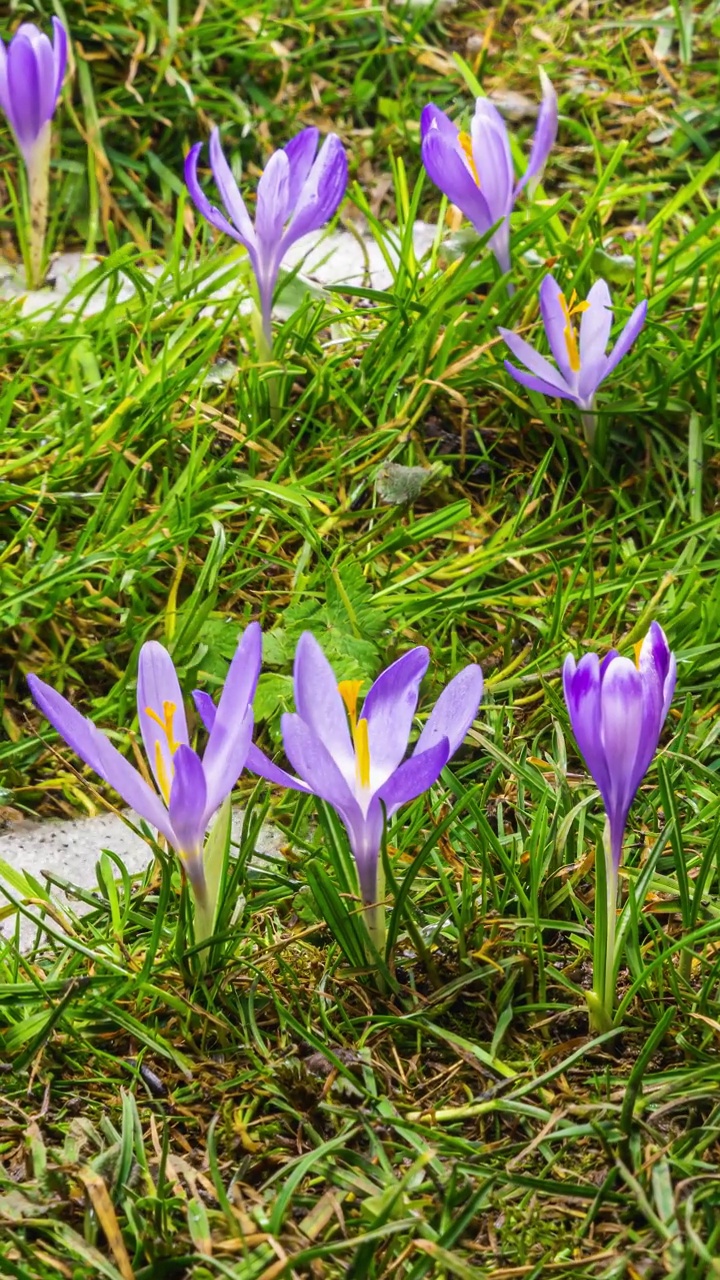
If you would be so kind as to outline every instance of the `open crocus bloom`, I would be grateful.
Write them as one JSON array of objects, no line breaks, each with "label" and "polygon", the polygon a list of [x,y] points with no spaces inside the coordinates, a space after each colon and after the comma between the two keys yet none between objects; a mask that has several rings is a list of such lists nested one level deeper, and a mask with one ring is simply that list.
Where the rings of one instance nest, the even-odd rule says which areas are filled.
[{"label": "open crocus bloom", "polygon": [[212,729],[202,758],[189,744],[188,730],[179,682],[169,653],[159,642],[144,643],[139,656],[137,703],[140,728],[147,756],[157,787],[156,791],[90,720],[80,714],[65,698],[32,674],[27,679],[37,706],[77,755],[119,793],[123,800],[165,837],[180,857],[198,902],[204,904],[206,889],[203,861],[204,838],[212,817],[233,788],[246,763],[253,727],[252,703],[261,666],[261,634],[259,625],[251,622],[241,638],[226,679]]},{"label": "open crocus bloom", "polygon": [[67,35],[61,23],[55,16],[52,20],[54,33],[53,42],[33,24],[23,22],[7,46],[0,39],[0,107],[7,118],[27,166],[31,166],[34,148],[39,144],[54,113],[61,89],[67,60]]},{"label": "open crocus bloom", "polygon": [[460,130],[436,104],[428,104],[423,110],[421,118],[421,153],[424,166],[431,180],[473,224],[480,235],[484,235],[499,223],[489,242],[502,272],[510,270],[510,214],[523,187],[540,179],[557,134],[558,116],[557,97],[549,79],[541,69],[543,94],[528,168],[522,178],[516,183],[506,123],[498,110],[487,98],[478,98],[469,134]]},{"label": "open crocus bloom", "polygon": [[[585,413],[592,413],[597,388],[631,348],[645,322],[648,304],[645,299],[633,311],[610,353],[606,353],[613,317],[612,301],[608,284],[601,278],[592,286],[585,302],[577,303],[573,296],[568,304],[555,278],[549,275],[543,279],[539,296],[541,314],[549,345],[558,367],[554,366],[519,335],[501,327],[499,332],[512,353],[526,367],[520,370],[507,360],[504,367],[521,385],[544,394],[571,400]],[[574,320],[579,315],[579,333]]]},{"label": "open crocus bloom", "polygon": [[383,831],[383,805],[388,817],[433,785],[445,764],[460,746],[476,714],[483,693],[483,676],[477,665],[466,666],[442,692],[410,756],[405,759],[420,686],[430,658],[426,647],[414,648],[383,671],[370,688],[359,712],[358,701],[362,681],[337,682],[333,671],[314,635],[305,632],[297,644],[294,667],[295,714],[282,715],[282,731],[286,755],[300,777],[285,773],[254,747],[247,763],[251,769],[271,781],[316,794],[334,807],[346,827],[357,868],[361,895],[366,906],[377,901],[378,863]]},{"label": "open crocus bloom", "polygon": [[322,227],[335,213],[344,195],[347,183],[347,159],[339,137],[334,134],[327,135],[318,154],[319,130],[312,126],[300,132],[284,147],[271,155],[259,180],[254,225],[221,148],[218,128],[212,130],[209,146],[211,169],[225,208],[225,214],[211,204],[199,185],[197,174],[198,159],[203,143],[194,145],[185,161],[185,181],[195,205],[206,220],[247,249],[258,287],[264,335],[269,347],[272,338],[271,313],[273,294],[282,261],[289,247],[303,236]]},{"label": "open crocus bloom", "polygon": [[659,624],[653,621],[643,643],[637,646],[635,663],[611,650],[601,663],[596,654],[585,654],[578,663],[568,654],[563,669],[564,692],[572,727],[581,753],[602,797],[608,821],[613,871],[616,876],[620,864],[624,832],[630,807],[655,753],[676,684],[676,659]]}]

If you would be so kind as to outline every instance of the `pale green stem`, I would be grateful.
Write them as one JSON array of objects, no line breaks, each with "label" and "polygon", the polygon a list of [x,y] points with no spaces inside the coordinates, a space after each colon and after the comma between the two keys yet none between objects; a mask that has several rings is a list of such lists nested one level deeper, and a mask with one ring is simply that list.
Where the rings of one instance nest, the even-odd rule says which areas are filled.
[{"label": "pale green stem", "polygon": [[581,414],[581,420],[585,439],[589,447],[592,448],[594,443],[597,427],[597,415],[595,412],[583,411]]},{"label": "pale green stem", "polygon": [[615,999],[615,957],[617,918],[618,876],[617,869],[620,859],[620,850],[613,850],[609,826],[606,822],[603,840],[603,857],[601,863],[596,863],[596,896],[593,983],[593,989],[587,997],[591,1026],[600,1033],[612,1028]]},{"label": "pale green stem", "polygon": [[50,151],[51,141],[51,123],[47,122],[43,127],[27,159],[27,168],[30,214],[27,232],[28,245],[27,284],[30,289],[38,289],[43,285],[45,274],[45,241],[48,213]]},{"label": "pale green stem", "polygon": [[[372,946],[379,956],[384,959],[386,936],[386,912],[384,900],[385,893],[384,876],[381,857],[378,863],[374,900],[364,902],[363,909],[363,917]],[[369,957],[371,964],[375,958],[371,949]]]}]

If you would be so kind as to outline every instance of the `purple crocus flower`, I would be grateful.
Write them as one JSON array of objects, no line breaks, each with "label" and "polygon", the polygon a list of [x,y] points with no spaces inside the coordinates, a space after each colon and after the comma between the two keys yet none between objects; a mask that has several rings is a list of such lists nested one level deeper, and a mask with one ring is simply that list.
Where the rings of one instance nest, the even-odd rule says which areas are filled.
[{"label": "purple crocus flower", "polygon": [[334,215],[344,195],[347,183],[347,159],[339,137],[333,133],[326,137],[318,153],[319,130],[312,126],[300,132],[284,147],[271,155],[259,180],[254,225],[221,148],[218,128],[212,129],[209,146],[211,168],[226,214],[211,204],[199,185],[197,174],[198,157],[203,143],[194,145],[185,161],[185,180],[194,203],[204,218],[247,249],[258,287],[264,335],[269,348],[271,341],[271,311],[273,294],[282,261],[289,247],[304,235],[319,229]]},{"label": "purple crocus flower", "polygon": [[460,130],[436,104],[428,104],[423,110],[421,118],[421,153],[424,166],[431,180],[472,223],[480,235],[485,235],[499,223],[489,242],[502,272],[510,270],[510,216],[518,196],[527,184],[539,181],[557,134],[558,118],[557,96],[546,74],[540,70],[543,94],[528,167],[522,178],[516,183],[506,123],[498,110],[487,98],[478,98],[469,134]]},{"label": "purple crocus flower", "polygon": [[8,120],[26,164],[30,169],[34,150],[41,142],[42,136],[53,116],[62,85],[67,61],[67,35],[60,21],[55,16],[52,20],[54,32],[53,42],[33,24],[23,22],[7,46],[0,39],[0,107]]},{"label": "purple crocus flower", "polygon": [[199,904],[205,905],[206,885],[203,863],[203,841],[211,819],[233,788],[247,760],[253,728],[252,703],[261,666],[261,631],[258,623],[250,623],[241,638],[227,676],[211,732],[202,757],[189,745],[188,730],[179,682],[170,654],[154,640],[143,645],[139,657],[137,702],[140,730],[157,791],[90,720],[79,713],[65,698],[33,674],[27,678],[36,705],[77,755],[119,793],[123,800],[160,833],[178,853]]},{"label": "purple crocus flower", "polygon": [[563,671],[564,694],[575,738],[587,766],[601,794],[608,819],[612,868],[616,877],[621,859],[623,838],[630,807],[655,753],[676,683],[676,659],[659,624],[653,621],[643,643],[637,646],[637,663],[612,651],[601,662],[596,654],[585,654],[577,664],[570,654],[565,661]]},{"label": "purple crocus flower", "polygon": [[477,712],[484,686],[480,666],[468,665],[444,688],[409,757],[405,758],[421,682],[430,658],[426,647],[418,647],[405,654],[380,674],[369,690],[358,714],[358,701],[362,680],[348,680],[338,684],[331,666],[314,636],[306,631],[297,644],[294,667],[295,714],[283,714],[282,731],[286,755],[299,776],[295,777],[278,768],[254,746],[248,766],[270,781],[316,794],[335,808],[346,828],[357,867],[360,890],[364,904],[371,907],[377,900],[379,855],[383,832],[383,805],[389,818],[404,804],[433,786],[446,762],[459,748]]},{"label": "purple crocus flower", "polygon": [[[575,303],[573,294],[569,304],[553,275],[547,275],[541,285],[539,295],[541,314],[551,351],[557,363],[557,369],[520,336],[504,328],[498,330],[512,354],[526,366],[520,370],[506,359],[505,368],[521,385],[544,394],[570,400],[581,410],[590,442],[594,431],[594,408],[595,396],[599,386],[631,348],[645,322],[648,304],[644,299],[633,311],[610,353],[605,354],[614,317],[609,286],[601,278],[592,286],[584,303]],[[575,329],[574,317],[580,313],[579,335]]]}]

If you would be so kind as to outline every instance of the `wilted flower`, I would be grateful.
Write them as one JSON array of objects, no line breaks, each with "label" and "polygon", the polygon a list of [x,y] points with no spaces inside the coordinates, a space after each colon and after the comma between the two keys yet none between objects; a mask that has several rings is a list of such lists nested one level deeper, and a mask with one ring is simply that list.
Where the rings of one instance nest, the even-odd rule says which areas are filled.
[{"label": "wilted flower", "polygon": [[510,214],[523,187],[540,179],[557,134],[558,116],[557,97],[549,78],[540,70],[543,94],[528,167],[522,178],[516,183],[506,123],[498,110],[487,98],[477,98],[470,133],[460,131],[447,115],[433,103],[424,107],[421,118],[421,152],[423,164],[431,180],[472,223],[481,236],[500,223],[489,242],[502,272],[510,270]]},{"label": "wilted flower", "polygon": [[[599,386],[631,348],[645,322],[648,304],[645,299],[634,309],[610,353],[606,353],[613,317],[612,301],[608,284],[601,278],[592,286],[585,302],[577,303],[573,295],[568,303],[556,280],[549,274],[541,284],[539,296],[541,314],[551,351],[557,363],[557,369],[520,336],[504,328],[498,330],[512,354],[526,366],[520,370],[506,359],[504,368],[523,386],[547,395],[572,400],[583,413],[583,421],[590,443],[594,432],[594,408],[595,396]],[[579,334],[575,326],[576,315],[580,315]]]},{"label": "wilted flower", "polygon": [[191,196],[200,213],[217,229],[229,235],[247,249],[258,287],[264,337],[271,346],[271,311],[274,290],[282,261],[290,246],[303,236],[322,227],[335,213],[344,195],[347,183],[347,159],[339,137],[334,134],[327,135],[317,155],[319,131],[312,126],[300,132],[286,146],[271,155],[259,180],[254,225],[221,148],[218,128],[212,129],[209,146],[211,170],[225,209],[225,214],[211,204],[199,185],[197,174],[198,157],[203,143],[194,145],[185,161],[185,180]]},{"label": "wilted flower", "polygon": [[599,1030],[611,1025],[616,965],[615,944],[618,880],[624,834],[630,807],[655,753],[676,684],[676,659],[659,624],[654,621],[641,645],[636,646],[636,664],[612,650],[601,662],[596,654],[585,654],[578,663],[568,654],[563,667],[563,687],[570,720],[579,749],[603,799],[607,819],[604,878],[606,892],[596,894],[596,950],[594,990],[589,999],[591,1014]]},{"label": "wilted flower", "polygon": [[123,800],[163,836],[178,853],[199,904],[205,906],[206,885],[203,861],[203,843],[210,821],[233,788],[246,763],[253,729],[252,703],[261,666],[261,631],[256,622],[246,628],[232,660],[205,750],[201,757],[189,744],[188,730],[179,682],[169,653],[159,642],[146,642],[139,653],[137,704],[141,734],[157,791],[90,721],[78,712],[64,697],[34,675],[27,676],[30,689],[37,706],[77,755],[119,793]]},{"label": "wilted flower", "polygon": [[30,204],[27,233],[29,247],[28,280],[30,287],[39,287],[43,277],[42,263],[47,216],[51,120],[61,91],[66,66],[68,39],[63,26],[55,16],[52,20],[54,32],[53,42],[33,24],[22,23],[6,47],[0,39],[0,108],[8,120],[27,169]]},{"label": "wilted flower", "polygon": [[445,764],[461,744],[477,712],[483,689],[482,671],[475,665],[466,666],[441,694],[409,758],[405,758],[421,682],[429,661],[428,649],[419,646],[398,659],[374,681],[358,711],[360,680],[338,682],[315,636],[305,632],[298,641],[294,666],[295,713],[282,716],[284,751],[300,778],[295,778],[276,767],[255,747],[248,766],[269,780],[314,793],[333,806],[344,823],[356,864],[361,895],[371,922],[378,895],[378,865],[384,825],[383,806],[389,818],[404,804],[433,786]]}]

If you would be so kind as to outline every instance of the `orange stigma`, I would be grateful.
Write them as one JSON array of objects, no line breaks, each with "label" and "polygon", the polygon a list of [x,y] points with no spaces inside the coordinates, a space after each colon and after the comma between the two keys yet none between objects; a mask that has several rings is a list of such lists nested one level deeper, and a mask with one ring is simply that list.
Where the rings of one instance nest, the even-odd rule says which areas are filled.
[{"label": "orange stigma", "polygon": [[478,187],[480,187],[480,180],[473,154],[472,145],[472,139],[470,134],[464,131],[460,131],[458,136],[458,140],[460,147],[466,158],[473,177]]}]

